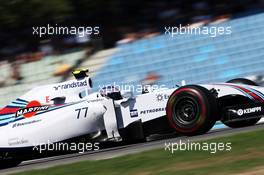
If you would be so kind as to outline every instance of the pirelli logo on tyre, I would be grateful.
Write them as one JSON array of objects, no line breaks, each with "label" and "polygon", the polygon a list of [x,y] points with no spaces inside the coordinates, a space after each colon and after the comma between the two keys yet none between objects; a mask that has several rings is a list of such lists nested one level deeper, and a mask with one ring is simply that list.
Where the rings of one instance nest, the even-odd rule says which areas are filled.
[{"label": "pirelli logo on tyre", "polygon": [[237,115],[241,116],[245,114],[249,114],[257,112],[261,112],[262,111],[262,107],[260,106],[258,107],[256,107],[244,109],[238,109],[237,111]]}]

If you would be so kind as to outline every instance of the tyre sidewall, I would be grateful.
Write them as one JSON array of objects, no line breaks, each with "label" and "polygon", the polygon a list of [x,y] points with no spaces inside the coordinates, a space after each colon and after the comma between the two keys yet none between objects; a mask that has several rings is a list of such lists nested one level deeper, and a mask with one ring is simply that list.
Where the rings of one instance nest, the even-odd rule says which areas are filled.
[{"label": "tyre sidewall", "polygon": [[[194,85],[188,85],[190,86],[185,86],[178,89],[173,92],[168,101],[166,109],[167,115],[168,120],[171,125],[177,132],[188,135],[194,135],[206,132],[213,126],[215,122],[215,118],[213,117],[214,113],[214,109],[216,112],[216,101],[213,96],[208,90],[200,86]],[[194,99],[196,102],[199,110],[198,119],[196,119],[196,122],[191,125],[188,125],[184,126],[175,120],[175,108],[177,104],[177,102],[186,97]]]}]

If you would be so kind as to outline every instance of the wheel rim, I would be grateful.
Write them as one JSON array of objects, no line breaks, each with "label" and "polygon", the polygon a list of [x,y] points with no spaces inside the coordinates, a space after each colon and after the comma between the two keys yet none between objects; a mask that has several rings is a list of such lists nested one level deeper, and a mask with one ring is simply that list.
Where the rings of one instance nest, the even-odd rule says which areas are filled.
[{"label": "wheel rim", "polygon": [[193,98],[186,97],[184,98],[178,99],[174,106],[173,118],[175,122],[186,127],[187,126],[192,126],[195,124],[199,117],[200,112],[199,107],[197,103]]}]

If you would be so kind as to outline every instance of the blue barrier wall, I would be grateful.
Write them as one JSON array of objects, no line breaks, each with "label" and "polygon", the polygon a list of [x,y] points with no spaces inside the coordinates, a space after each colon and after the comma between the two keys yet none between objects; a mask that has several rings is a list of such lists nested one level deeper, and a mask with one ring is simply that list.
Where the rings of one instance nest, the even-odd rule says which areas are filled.
[{"label": "blue barrier wall", "polygon": [[183,79],[188,83],[204,83],[225,81],[237,77],[242,77],[254,74],[259,74],[263,73],[264,69],[264,13],[246,17],[234,19],[217,25],[211,25],[208,27],[217,27],[221,26],[226,27],[231,26],[232,33],[229,35],[222,35],[214,37],[207,35],[197,35],[191,34],[174,36],[173,38],[168,35],[162,35],[149,39],[144,39],[119,47],[119,51],[112,56],[112,57],[97,74],[94,78],[94,83],[95,87],[101,85],[117,83],[118,84],[136,84],[140,82],[146,74],[153,71],[162,77],[156,84],[164,84],[167,86],[172,86],[180,83]]}]

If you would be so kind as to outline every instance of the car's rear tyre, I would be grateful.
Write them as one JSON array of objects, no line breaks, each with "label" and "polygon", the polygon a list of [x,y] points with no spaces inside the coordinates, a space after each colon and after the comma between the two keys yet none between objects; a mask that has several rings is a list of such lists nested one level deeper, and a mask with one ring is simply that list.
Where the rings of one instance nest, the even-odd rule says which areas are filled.
[{"label": "car's rear tyre", "polygon": [[169,122],[176,132],[180,134],[189,136],[202,134],[207,132],[214,126],[218,114],[216,98],[210,91],[203,87],[195,85],[184,86],[179,88],[172,93],[167,103],[166,110],[167,118]]},{"label": "car's rear tyre", "polygon": [[[257,118],[247,119],[249,120],[236,121],[232,122],[222,121],[226,126],[233,128],[237,128],[249,126],[255,125],[261,118],[262,117],[255,117]],[[253,81],[249,80],[250,79],[240,78],[236,78],[238,79],[234,79],[227,81],[227,83],[240,84],[256,86],[258,86],[258,84]]]}]

